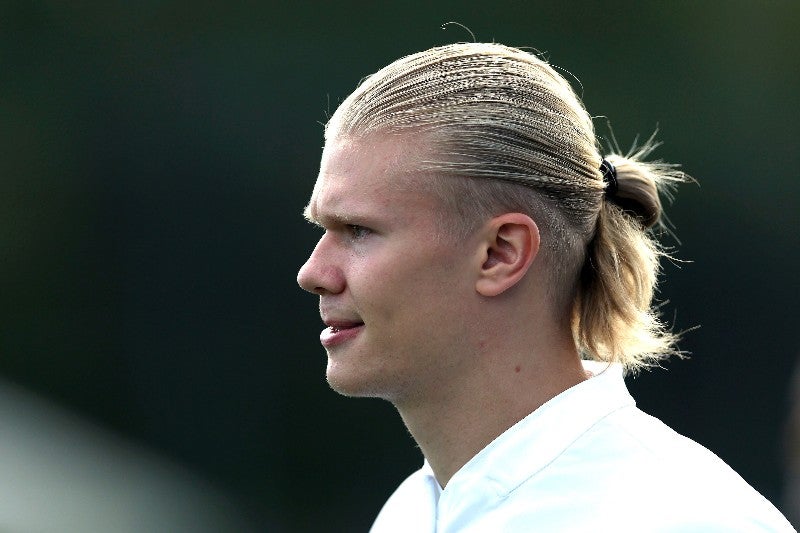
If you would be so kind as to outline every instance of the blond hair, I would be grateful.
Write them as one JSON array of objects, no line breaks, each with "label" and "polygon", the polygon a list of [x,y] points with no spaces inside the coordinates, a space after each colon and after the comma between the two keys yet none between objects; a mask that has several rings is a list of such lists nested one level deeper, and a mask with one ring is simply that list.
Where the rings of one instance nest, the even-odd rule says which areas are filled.
[{"label": "blond hair", "polygon": [[600,168],[602,158],[591,118],[569,83],[544,60],[521,50],[494,43],[462,43],[435,48],[399,59],[369,77],[340,105],[326,126],[326,138],[361,137],[377,132],[423,136],[430,148],[420,170],[442,177],[430,182],[450,212],[457,214],[454,229],[465,233],[490,216],[511,210],[529,213],[540,226],[545,259],[552,273],[552,302],[570,324],[578,349],[584,357],[621,364],[634,371],[674,352],[675,337],[660,320],[652,303],[662,251],[651,230],[661,219],[660,187],[684,178],[673,165],[643,162],[654,146],[651,139],[643,148],[624,156],[613,152],[605,158],[616,166],[618,190],[609,198]]}]

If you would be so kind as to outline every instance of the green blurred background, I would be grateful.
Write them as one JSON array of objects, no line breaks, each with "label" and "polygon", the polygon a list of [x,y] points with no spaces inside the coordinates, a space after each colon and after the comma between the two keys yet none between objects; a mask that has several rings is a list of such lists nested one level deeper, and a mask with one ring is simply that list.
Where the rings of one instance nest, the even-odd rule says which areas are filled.
[{"label": "green blurred background", "polygon": [[[316,177],[325,118],[363,77],[403,54],[472,37],[456,26],[440,27],[452,19],[469,27],[479,39],[535,48],[576,76],[589,113],[609,118],[622,147],[659,127],[660,158],[680,163],[701,185],[682,187],[669,213],[681,242],[675,255],[687,263],[665,265],[664,312],[678,330],[700,325],[681,345],[694,356],[629,381],[640,406],[716,452],[773,502],[782,503],[781,433],[787,413],[789,376],[798,356],[800,245],[799,240],[800,3],[796,1],[714,1],[368,2],[202,2],[1,2],[0,11],[0,375],[197,472],[231,494],[270,531],[364,531],[391,491],[422,459],[391,406],[380,401],[342,399],[326,388],[315,298],[297,289],[294,278],[318,236],[299,216]],[[597,118],[598,132],[607,133],[606,118]]]}]

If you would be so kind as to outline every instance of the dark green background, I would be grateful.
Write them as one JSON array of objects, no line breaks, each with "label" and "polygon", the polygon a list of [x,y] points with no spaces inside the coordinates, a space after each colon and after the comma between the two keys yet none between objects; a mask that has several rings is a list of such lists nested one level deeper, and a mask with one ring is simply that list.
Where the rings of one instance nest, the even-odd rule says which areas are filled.
[{"label": "dark green background", "polygon": [[[609,117],[622,146],[660,127],[660,158],[681,163],[701,184],[683,187],[669,213],[682,243],[675,255],[691,262],[667,266],[661,294],[666,315],[680,330],[700,325],[681,345],[695,355],[630,381],[641,407],[718,453],[772,501],[781,501],[780,432],[785,419],[789,373],[797,357],[799,242],[800,1],[550,2],[263,2],[234,0],[227,2],[2,2],[0,15],[0,373],[190,467],[228,490],[265,523],[286,531],[363,531],[398,482],[422,460],[392,407],[379,401],[342,399],[326,388],[315,298],[297,289],[293,278],[318,236],[300,217],[316,175],[325,118],[363,77],[399,56],[435,45],[472,39],[459,27],[439,28],[452,19],[469,26],[479,39],[536,48],[577,77],[589,113]],[[606,120],[595,123],[606,134]]]}]

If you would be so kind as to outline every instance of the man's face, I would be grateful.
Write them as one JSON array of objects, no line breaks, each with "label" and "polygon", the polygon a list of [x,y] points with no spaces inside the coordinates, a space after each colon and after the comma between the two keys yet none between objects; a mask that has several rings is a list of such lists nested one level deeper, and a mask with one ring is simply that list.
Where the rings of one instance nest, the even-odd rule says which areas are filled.
[{"label": "man's face", "polygon": [[332,388],[346,395],[377,396],[397,402],[442,390],[463,364],[464,354],[459,345],[469,336],[468,305],[474,294],[474,280],[469,277],[473,261],[462,244],[446,236],[441,227],[440,201],[418,183],[426,177],[414,175],[415,163],[422,153],[419,147],[396,137],[373,136],[364,140],[335,140],[326,144],[318,177],[306,214],[325,231],[297,278],[304,290],[320,295],[320,315],[327,326],[320,336],[328,355],[327,378]]}]

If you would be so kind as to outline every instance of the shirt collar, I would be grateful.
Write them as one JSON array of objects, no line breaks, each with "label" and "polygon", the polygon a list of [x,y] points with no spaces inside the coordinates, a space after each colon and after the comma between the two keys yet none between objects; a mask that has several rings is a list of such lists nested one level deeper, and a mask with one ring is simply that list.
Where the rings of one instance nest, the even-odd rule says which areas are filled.
[{"label": "shirt collar", "polygon": [[495,439],[468,462],[452,477],[441,497],[454,502],[460,502],[458,506],[469,505],[470,495],[493,493],[499,498],[504,497],[525,481],[534,476],[557,457],[574,441],[593,426],[598,420],[623,407],[635,405],[635,401],[628,392],[623,379],[623,368],[617,364],[583,361],[584,368],[594,376],[570,388],[548,401]]}]

